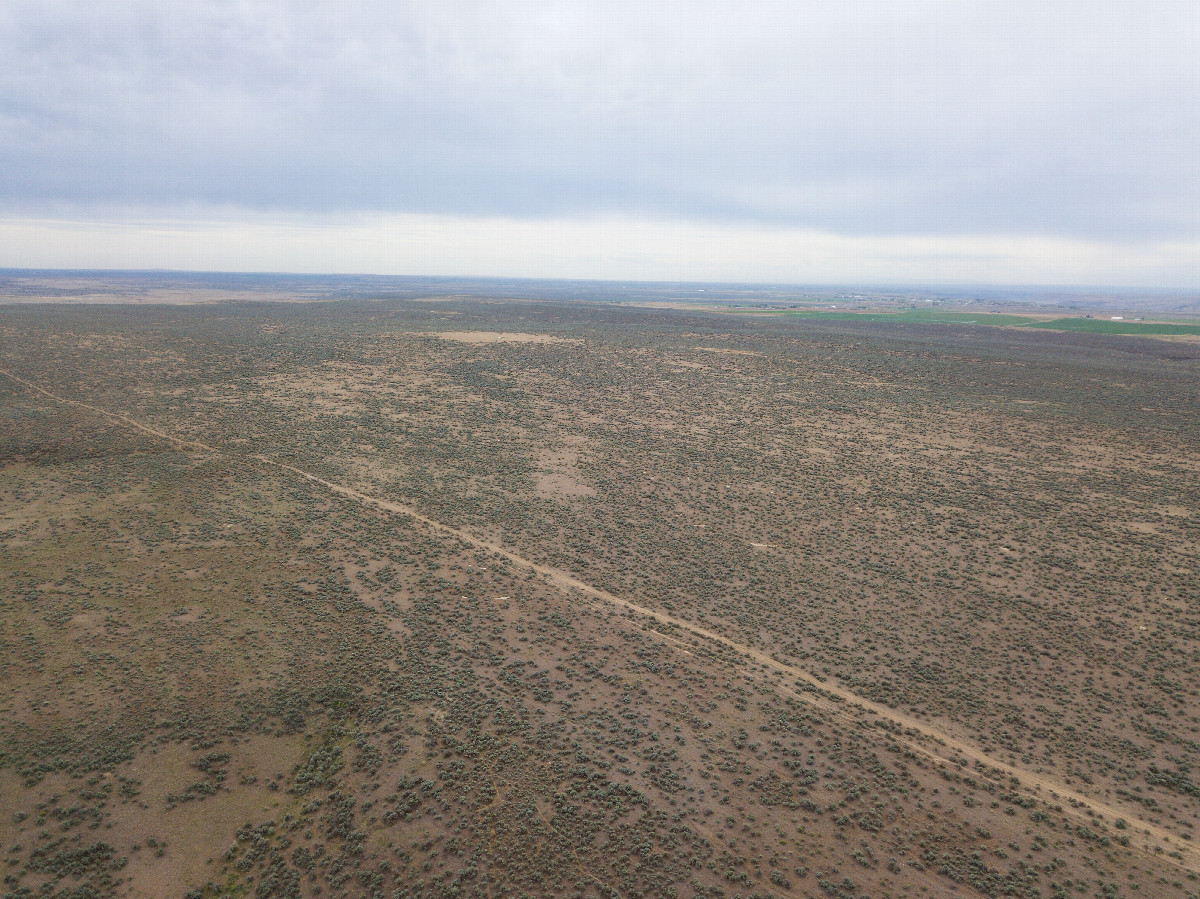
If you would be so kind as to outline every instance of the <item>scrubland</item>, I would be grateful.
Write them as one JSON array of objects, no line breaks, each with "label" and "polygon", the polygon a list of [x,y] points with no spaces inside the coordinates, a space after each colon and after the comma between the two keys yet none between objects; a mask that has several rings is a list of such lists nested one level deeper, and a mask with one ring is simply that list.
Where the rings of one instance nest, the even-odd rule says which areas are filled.
[{"label": "scrubland", "polygon": [[1200,345],[1149,338],[942,323],[728,316],[666,309],[446,298],[438,302],[0,307],[0,855],[6,896],[767,897],[1200,896],[1200,415]]}]

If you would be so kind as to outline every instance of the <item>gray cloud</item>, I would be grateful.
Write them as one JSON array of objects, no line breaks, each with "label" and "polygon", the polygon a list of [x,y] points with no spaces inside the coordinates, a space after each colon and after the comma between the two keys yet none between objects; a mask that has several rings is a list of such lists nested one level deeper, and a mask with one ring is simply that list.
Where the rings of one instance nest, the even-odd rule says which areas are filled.
[{"label": "gray cloud", "polygon": [[69,207],[208,205],[294,212],[400,212],[531,217],[621,214],[825,229],[848,234],[1008,233],[1133,240],[1193,239],[1200,230],[1200,64],[1200,7],[1188,2],[928,3],[482,3],[478,4],[60,3],[5,3],[0,24],[0,200],[10,212]]}]

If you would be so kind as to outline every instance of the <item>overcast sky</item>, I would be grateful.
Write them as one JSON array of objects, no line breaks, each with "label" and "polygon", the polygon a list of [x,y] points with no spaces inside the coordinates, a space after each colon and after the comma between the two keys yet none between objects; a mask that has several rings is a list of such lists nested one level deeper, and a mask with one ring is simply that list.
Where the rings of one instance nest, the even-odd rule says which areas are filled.
[{"label": "overcast sky", "polygon": [[1175,2],[744,2],[341,3],[7,2],[0,17],[0,265],[195,268],[803,281],[946,280],[1200,286],[1200,2]]}]

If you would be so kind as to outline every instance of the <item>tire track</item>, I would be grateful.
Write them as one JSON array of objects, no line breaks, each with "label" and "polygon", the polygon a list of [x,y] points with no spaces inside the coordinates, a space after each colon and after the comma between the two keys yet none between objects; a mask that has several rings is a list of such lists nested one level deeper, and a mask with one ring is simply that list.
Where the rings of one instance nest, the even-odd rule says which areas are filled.
[{"label": "tire track", "polygon": [[[842,686],[823,682],[810,672],[781,662],[762,651],[675,616],[643,606],[585,582],[558,569],[535,562],[495,542],[431,518],[412,507],[368,494],[260,453],[244,455],[226,452],[198,441],[184,439],[145,424],[126,415],[58,395],[1,367],[0,374],[61,404],[73,406],[116,421],[184,449],[220,455],[235,462],[248,459],[284,471],[359,504],[420,522],[436,533],[449,536],[502,557],[519,568],[535,572],[567,595],[579,594],[595,605],[619,608],[731,650],[765,668],[814,688],[817,693],[775,684],[774,689],[822,709],[845,721],[862,724],[864,714],[917,733],[925,740],[917,741],[910,736],[887,732],[887,737],[937,764],[957,767],[955,754],[1020,782],[1020,791],[1043,804],[1051,799],[1063,805],[1062,814],[1090,825],[1088,810],[1111,820],[1124,817],[1133,836],[1149,837],[1183,855],[1183,861],[1167,857],[1163,846],[1133,844],[1129,846],[1192,873],[1200,873],[1200,850],[1182,841],[1177,834],[1097,798],[1090,797],[1052,779],[992,757],[967,742],[918,719],[861,696]],[[650,628],[650,632],[678,643],[678,639]],[[947,751],[931,748],[928,740]]]}]

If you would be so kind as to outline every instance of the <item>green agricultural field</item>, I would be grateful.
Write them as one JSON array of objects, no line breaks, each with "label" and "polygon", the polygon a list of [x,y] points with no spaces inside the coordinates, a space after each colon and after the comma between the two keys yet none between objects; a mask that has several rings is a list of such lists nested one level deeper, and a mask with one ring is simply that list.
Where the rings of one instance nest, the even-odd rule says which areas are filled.
[{"label": "green agricultural field", "polygon": [[834,311],[785,311],[778,313],[757,313],[761,314],[779,314],[793,317],[833,321],[879,321],[909,323],[960,324],[977,324],[995,326],[1016,326],[1034,323],[1036,319],[1030,317],[999,313],[977,312],[945,311],[933,309],[915,309],[892,313],[865,313]]},{"label": "green agricultural field", "polygon": [[1032,323],[1027,326],[1046,329],[1124,335],[1200,335],[1200,324],[1164,323],[1149,323],[1100,319],[1074,318],[1064,318]]},{"label": "green agricultural field", "polygon": [[803,311],[796,310],[774,311],[758,311],[739,314],[774,315],[818,321],[859,321],[928,324],[974,324],[1001,327],[1026,327],[1053,330],[1125,335],[1169,336],[1184,335],[1200,335],[1200,324],[1118,321],[1072,317],[1047,320],[1002,313],[950,311],[931,309],[913,309],[900,312]]}]

